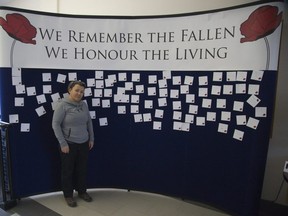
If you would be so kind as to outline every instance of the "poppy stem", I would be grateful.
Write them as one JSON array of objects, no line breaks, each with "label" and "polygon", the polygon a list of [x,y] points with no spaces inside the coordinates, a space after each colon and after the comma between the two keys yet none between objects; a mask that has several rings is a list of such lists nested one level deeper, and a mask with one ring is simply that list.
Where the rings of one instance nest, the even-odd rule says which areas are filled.
[{"label": "poppy stem", "polygon": [[265,42],[266,46],[267,54],[266,66],[266,70],[270,69],[269,68],[270,58],[270,48],[269,43],[267,37],[264,37]]},{"label": "poppy stem", "polygon": [[16,43],[16,39],[15,38],[11,46],[10,53],[10,64],[13,69],[13,59],[14,47]]}]

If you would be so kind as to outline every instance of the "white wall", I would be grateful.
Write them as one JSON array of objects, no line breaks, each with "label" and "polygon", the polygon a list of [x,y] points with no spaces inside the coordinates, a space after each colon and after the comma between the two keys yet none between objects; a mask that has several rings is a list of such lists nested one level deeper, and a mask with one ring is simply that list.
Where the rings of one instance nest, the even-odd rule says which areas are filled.
[{"label": "white wall", "polygon": [[[103,15],[150,15],[173,14],[200,11],[224,8],[258,1],[254,0],[211,0],[207,1],[201,0],[118,0],[43,0],[0,0],[0,5],[5,5],[20,8],[42,11],[64,13],[70,14]],[[287,59],[288,53],[288,24],[287,11],[286,9],[285,17],[280,55],[279,70],[279,76],[277,90],[275,112],[273,126],[273,133],[270,142],[264,181],[262,198],[268,200],[275,200],[283,178],[282,174],[284,163],[288,158],[288,92],[287,88],[288,82],[288,63]],[[278,203],[288,205],[288,190],[287,183],[285,183],[277,201]]]}]

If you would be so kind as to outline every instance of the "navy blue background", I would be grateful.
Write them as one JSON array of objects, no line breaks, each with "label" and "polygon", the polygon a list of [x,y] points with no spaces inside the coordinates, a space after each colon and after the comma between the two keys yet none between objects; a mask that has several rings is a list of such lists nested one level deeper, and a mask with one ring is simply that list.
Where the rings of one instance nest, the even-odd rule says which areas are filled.
[{"label": "navy blue background", "polygon": [[[119,188],[157,193],[193,200],[209,204],[236,215],[257,215],[263,179],[272,120],[276,85],[276,71],[266,71],[261,82],[250,80],[252,71],[248,71],[248,78],[246,84],[260,84],[260,92],[258,96],[261,100],[259,106],[267,107],[267,118],[261,118],[257,130],[252,129],[245,126],[236,126],[235,117],[229,122],[222,122],[229,124],[229,129],[227,134],[217,132],[221,110],[216,109],[216,98],[227,98],[227,111],[233,112],[233,101],[245,101],[251,96],[247,94],[228,96],[222,96],[208,95],[213,101],[211,109],[199,108],[198,116],[206,116],[206,111],[216,111],[218,118],[216,122],[206,122],[206,126],[202,127],[191,124],[189,132],[173,130],[173,114],[172,103],[175,99],[167,98],[168,107],[157,107],[157,96],[148,96],[146,92],[140,95],[140,113],[151,113],[153,120],[162,121],[162,130],[153,130],[152,122],[135,123],[133,115],[130,111],[130,104],[115,104],[111,98],[111,108],[91,107],[91,97],[85,97],[91,111],[95,109],[97,118],[93,121],[96,139],[95,144],[89,155],[89,168],[88,184],[89,188]],[[10,129],[10,137],[12,168],[13,198],[19,198],[37,194],[60,190],[60,161],[58,144],[51,127],[51,123],[53,112],[51,106],[52,99],[46,94],[47,103],[39,105],[35,96],[17,95],[11,79],[11,68],[1,68],[0,73],[2,121],[9,121],[9,114],[19,114],[20,123],[31,123],[30,133],[20,132],[20,124],[13,124]],[[78,78],[84,81],[95,76],[95,71],[38,69],[22,69],[22,80],[26,87],[35,86],[38,95],[42,94],[42,84],[51,84],[53,93],[66,93],[68,80],[65,84],[56,82],[57,74],[67,74],[71,72],[77,72]],[[195,103],[201,107],[202,100],[198,97],[198,76],[208,76],[210,93],[213,73],[209,71],[172,72],[172,76],[181,76],[183,82],[185,75],[194,76],[194,84],[190,88],[190,92],[196,95]],[[158,71],[125,71],[130,82],[132,73],[141,73],[141,82],[136,84],[142,84],[146,87],[155,86],[158,90],[158,85],[148,84],[148,75],[157,75],[158,79],[162,79],[162,73]],[[233,139],[234,128],[245,131],[243,142]],[[255,112],[253,107],[246,103],[243,114],[255,118]],[[25,97],[25,107],[14,107],[14,97]],[[164,119],[154,119],[154,112],[155,108],[164,109]],[[42,73],[52,73],[52,83],[43,83],[42,78]],[[154,100],[154,108],[150,110],[144,108],[144,99]],[[43,105],[48,112],[39,118],[35,109]],[[121,115],[117,113],[117,105],[126,105],[127,114]],[[188,105],[185,105],[185,95],[180,95],[183,113],[188,113]],[[98,119],[102,117],[108,117],[108,126],[100,127]],[[117,93],[117,87],[124,86],[122,82],[116,82],[113,88],[113,94]],[[111,74],[116,74],[124,71],[104,71],[104,78]],[[232,83],[226,81],[225,72],[221,85]],[[168,89],[175,89],[170,80],[168,80]],[[127,94],[136,94],[135,89]]]}]

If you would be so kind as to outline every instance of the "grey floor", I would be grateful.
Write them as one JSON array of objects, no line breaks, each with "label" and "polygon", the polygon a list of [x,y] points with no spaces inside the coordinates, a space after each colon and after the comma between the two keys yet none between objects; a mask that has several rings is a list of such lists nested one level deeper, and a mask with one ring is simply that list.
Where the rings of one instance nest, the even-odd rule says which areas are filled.
[{"label": "grey floor", "polygon": [[17,216],[60,216],[58,215],[67,216],[228,216],[228,214],[206,206],[188,202],[170,197],[155,194],[132,191],[113,189],[97,189],[88,191],[94,200],[90,203],[88,203],[76,197],[78,206],[75,208],[68,207],[65,202],[61,192],[52,193],[34,196],[20,200],[16,206],[7,211],[10,215]]}]

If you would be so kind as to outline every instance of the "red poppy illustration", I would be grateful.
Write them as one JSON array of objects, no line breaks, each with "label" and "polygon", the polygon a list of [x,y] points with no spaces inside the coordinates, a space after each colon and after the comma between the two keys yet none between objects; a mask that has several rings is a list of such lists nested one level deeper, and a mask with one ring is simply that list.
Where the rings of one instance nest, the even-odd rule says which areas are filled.
[{"label": "red poppy illustration", "polygon": [[241,44],[242,43],[255,41],[259,39],[264,38],[266,44],[267,50],[267,56],[266,69],[270,68],[269,67],[270,55],[270,50],[268,41],[269,40],[265,37],[271,34],[277,29],[280,24],[282,20],[282,12],[278,14],[278,7],[274,6],[266,5],[260,7],[250,14],[250,15],[246,21],[241,24],[240,28],[241,34],[245,37],[240,39]]},{"label": "red poppy illustration", "polygon": [[11,13],[13,14],[7,14],[6,17],[6,21],[4,18],[0,17],[0,24],[5,31],[6,31],[9,36],[15,39],[13,42],[10,53],[11,57],[10,58],[12,68],[13,66],[13,52],[16,41],[20,41],[24,43],[36,45],[36,40],[33,39],[36,37],[37,32],[36,28],[32,25],[30,23],[28,19],[24,16],[20,14],[16,13]]},{"label": "red poppy illustration", "polygon": [[272,6],[266,5],[268,6],[264,6],[260,7],[253,12],[246,21],[241,24],[240,29],[242,35],[244,35],[244,38],[241,38],[240,41],[241,43],[250,41],[254,41],[258,39],[262,38],[273,33],[277,28],[280,24],[282,20],[282,11],[279,15],[278,12],[278,7],[274,6]]}]

